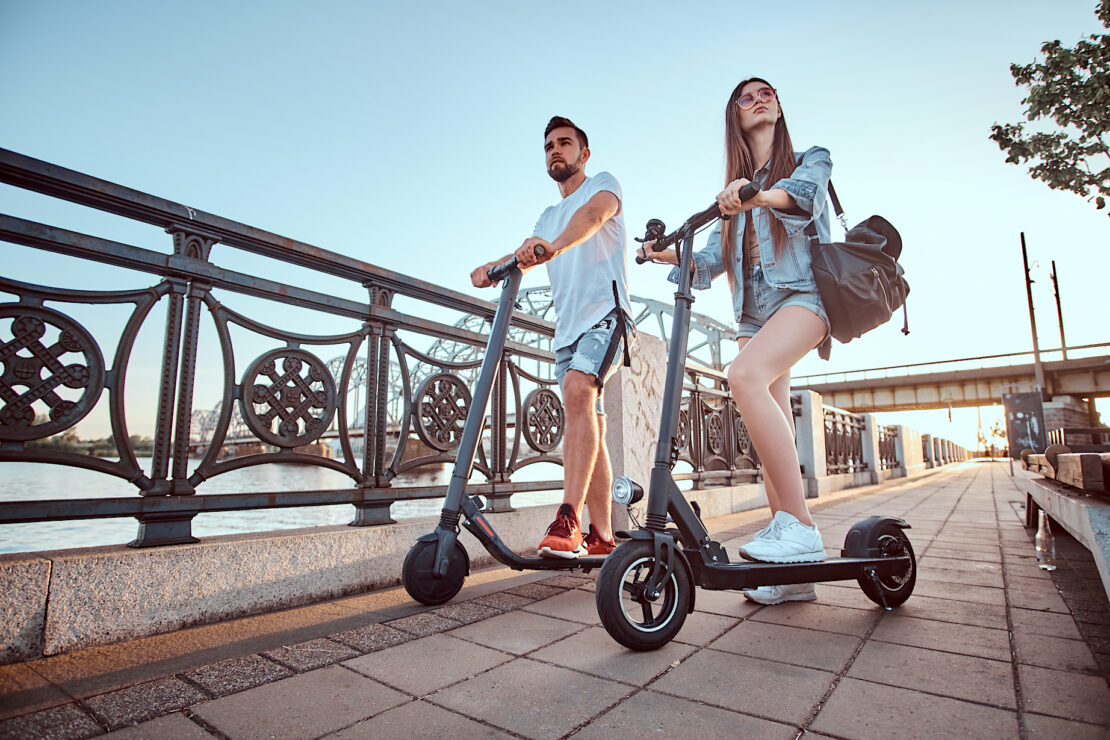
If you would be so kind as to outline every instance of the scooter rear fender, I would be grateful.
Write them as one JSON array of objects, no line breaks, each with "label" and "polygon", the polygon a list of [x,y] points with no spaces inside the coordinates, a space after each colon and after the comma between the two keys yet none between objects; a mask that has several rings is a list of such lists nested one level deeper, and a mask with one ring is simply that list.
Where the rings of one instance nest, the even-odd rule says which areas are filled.
[{"label": "scooter rear fender", "polygon": [[907,522],[899,518],[875,515],[869,517],[854,524],[845,537],[845,542],[841,552],[842,557],[849,558],[875,558],[884,556],[877,545],[877,538],[875,533],[881,528],[889,524],[902,529],[907,529],[911,528]]}]

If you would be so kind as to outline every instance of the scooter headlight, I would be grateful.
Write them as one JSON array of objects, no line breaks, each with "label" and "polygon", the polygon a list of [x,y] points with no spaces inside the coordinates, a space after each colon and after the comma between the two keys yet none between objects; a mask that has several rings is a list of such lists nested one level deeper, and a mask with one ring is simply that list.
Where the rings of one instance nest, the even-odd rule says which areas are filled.
[{"label": "scooter headlight", "polygon": [[636,503],[642,499],[644,492],[642,487],[627,476],[620,476],[615,478],[612,487],[611,492],[613,500],[619,505],[626,506]]}]

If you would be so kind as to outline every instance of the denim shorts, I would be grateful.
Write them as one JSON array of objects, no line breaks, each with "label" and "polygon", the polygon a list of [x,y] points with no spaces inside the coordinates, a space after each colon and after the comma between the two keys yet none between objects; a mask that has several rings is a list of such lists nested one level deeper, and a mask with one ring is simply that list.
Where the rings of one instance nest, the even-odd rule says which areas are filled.
[{"label": "denim shorts", "polygon": [[747,266],[742,313],[736,338],[753,337],[766,323],[774,313],[786,306],[800,306],[809,310],[821,318],[826,327],[825,339],[829,336],[830,322],[816,287],[805,290],[772,286],[766,282],[760,262]]},{"label": "denim shorts", "polygon": [[[614,309],[570,345],[556,350],[556,377],[561,385],[568,371],[573,369],[595,377],[599,391],[595,408],[598,415],[603,415],[601,391],[604,384],[623,364],[625,339],[621,332],[618,317],[618,309]],[[625,324],[630,339],[635,337],[634,323],[626,317]]]}]

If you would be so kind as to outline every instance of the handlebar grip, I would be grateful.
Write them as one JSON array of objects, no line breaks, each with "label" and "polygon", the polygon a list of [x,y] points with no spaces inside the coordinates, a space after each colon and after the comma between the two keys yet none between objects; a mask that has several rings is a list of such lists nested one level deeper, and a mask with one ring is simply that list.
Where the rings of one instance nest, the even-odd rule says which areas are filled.
[{"label": "handlebar grip", "polygon": [[[518,268],[518,262],[515,256],[505,262],[490,269],[487,273],[487,277],[490,281],[495,283],[500,281],[506,277],[512,270]],[[537,257],[542,256],[546,251],[544,247],[540,245],[535,245],[533,252]]]},{"label": "handlebar grip", "polygon": [[738,194],[741,201],[747,201],[756,195],[761,189],[758,183],[751,182],[742,187]]}]

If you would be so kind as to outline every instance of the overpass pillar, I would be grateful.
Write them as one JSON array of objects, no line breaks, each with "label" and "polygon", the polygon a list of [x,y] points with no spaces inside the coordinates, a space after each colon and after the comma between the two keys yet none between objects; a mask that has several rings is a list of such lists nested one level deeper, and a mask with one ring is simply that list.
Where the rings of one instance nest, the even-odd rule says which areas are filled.
[{"label": "overpass pillar", "polygon": [[796,420],[796,443],[803,480],[803,486],[807,498],[816,498],[819,494],[819,482],[828,475],[825,435],[823,400],[820,394],[809,390],[795,391],[795,396],[800,398],[800,415]]},{"label": "overpass pillar", "polygon": [[922,434],[916,430],[900,425],[897,426],[896,455],[902,469],[902,474],[907,477],[913,476],[924,470],[926,466],[923,453]]},{"label": "overpass pillar", "polygon": [[922,444],[922,455],[924,464],[927,469],[936,467],[936,463],[933,448],[933,437],[929,434],[923,434],[921,438]]}]

